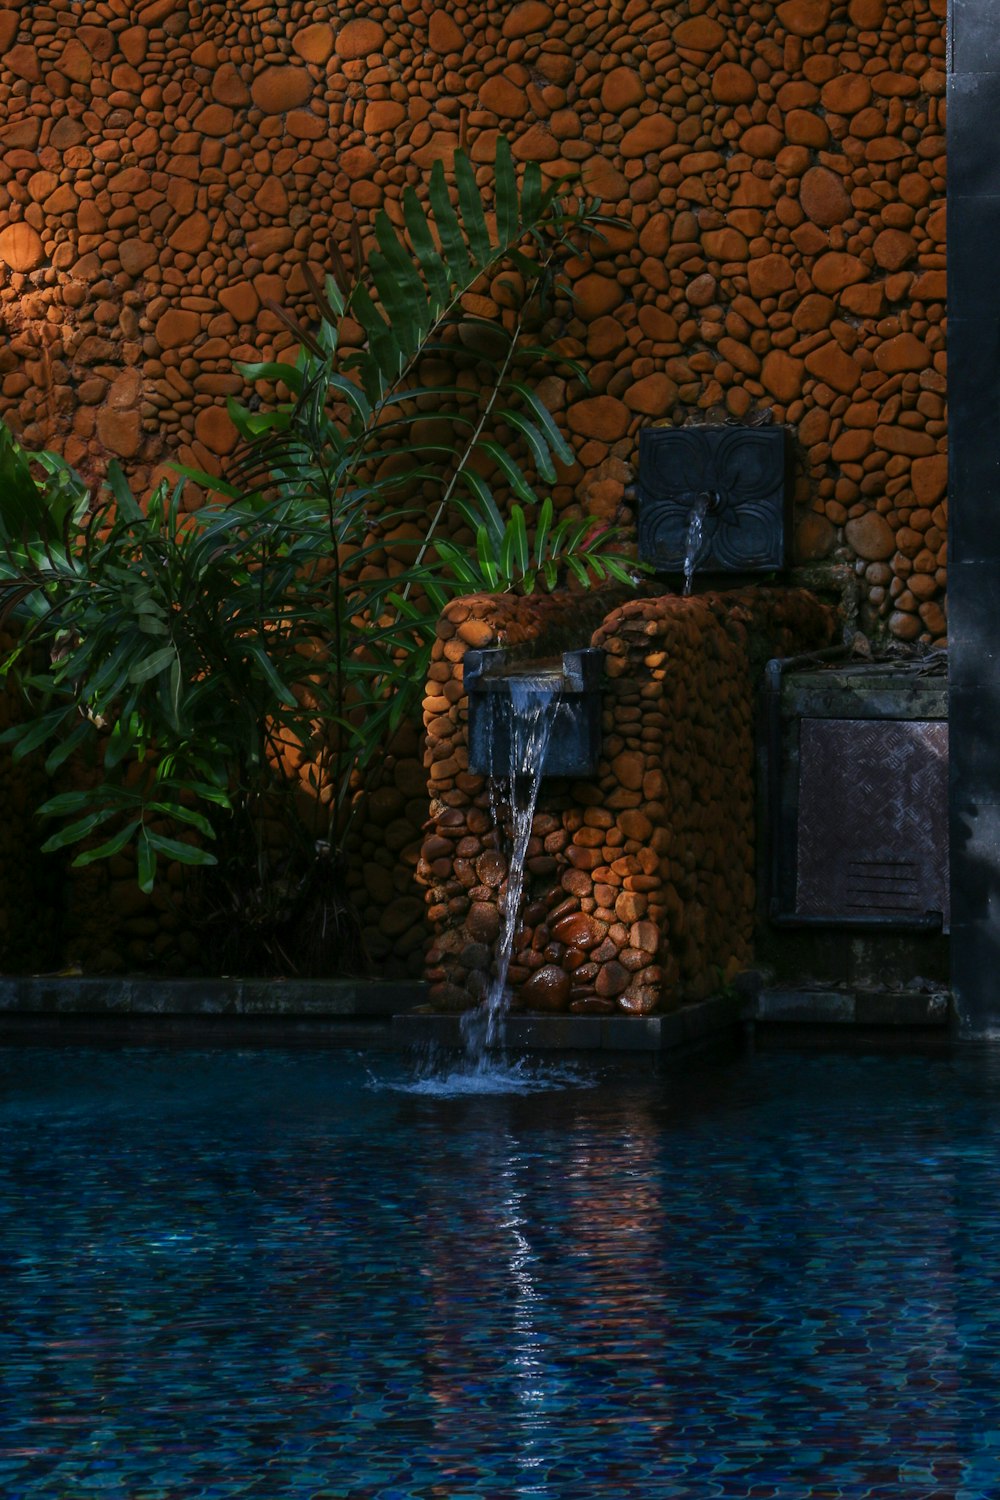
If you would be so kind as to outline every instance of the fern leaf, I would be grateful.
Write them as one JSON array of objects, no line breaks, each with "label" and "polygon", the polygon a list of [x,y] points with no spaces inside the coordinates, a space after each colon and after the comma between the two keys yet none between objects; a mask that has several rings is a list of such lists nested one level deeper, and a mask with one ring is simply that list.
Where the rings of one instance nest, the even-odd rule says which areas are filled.
[{"label": "fern leaf", "polygon": [[385,258],[378,252],[373,251],[369,257],[369,267],[387,323],[398,345],[404,363],[409,361],[421,346],[423,326],[418,320],[413,303],[399,283]]},{"label": "fern leaf", "polygon": [[474,510],[458,496],[455,501],[456,505],[473,525],[474,529],[481,524],[485,526],[498,547],[503,531],[503,521],[490,487],[480,474],[466,467],[459,472],[458,479],[474,496],[478,509]]},{"label": "fern leaf", "polygon": [[362,424],[367,425],[372,416],[372,408],[364,393],[355,382],[333,371],[328,378],[329,386],[343,396],[355,412]]},{"label": "fern leaf", "polygon": [[[429,309],[427,290],[408,252],[383,209],[376,218],[376,234],[380,253],[371,253],[369,263],[384,308],[409,357],[426,337],[435,321]],[[405,329],[405,338],[400,330]]]},{"label": "fern leaf", "polygon": [[511,245],[518,237],[520,222],[517,183],[509,139],[504,136],[499,136],[496,143],[495,164],[495,209],[498,233],[501,245]]},{"label": "fern leaf", "polygon": [[512,529],[508,522],[501,545],[499,564],[501,576],[504,582],[508,586],[515,581],[514,559],[515,541]]},{"label": "fern leaf", "polygon": [[491,590],[496,589],[500,575],[496,556],[492,548],[490,539],[485,526],[481,526],[477,532],[476,543],[476,551],[480,569],[487,588]]},{"label": "fern leaf", "polygon": [[522,508],[515,504],[512,509],[509,527],[513,540],[513,548],[521,577],[528,575],[530,562],[529,546],[524,514]]},{"label": "fern leaf", "polygon": [[[351,296],[354,280],[346,261],[339,248],[331,239],[328,243],[328,255],[330,263],[333,268],[333,280],[339,293],[345,301]],[[360,243],[354,233],[356,226],[356,220],[352,225],[352,247],[356,251]],[[356,262],[361,258],[355,253]]]},{"label": "fern leaf", "polygon": [[490,260],[494,250],[483,210],[481,195],[470,160],[463,150],[455,154],[454,169],[464,232],[477,270],[485,267]]},{"label": "fern leaf", "polygon": [[580,381],[585,389],[590,390],[590,382],[585,368],[578,362],[569,357],[545,347],[535,346],[525,346],[519,350],[520,356],[526,361],[536,361],[554,364]]},{"label": "fern leaf", "polygon": [[546,497],[541,506],[537,517],[535,531],[535,563],[540,567],[546,557],[546,548],[549,531],[553,523],[554,507],[551,497]]},{"label": "fern leaf", "polygon": [[386,389],[401,372],[405,363],[400,345],[365,287],[358,286],[351,306],[368,337],[368,350],[358,355],[354,362],[361,373],[365,394],[374,407],[378,404]]},{"label": "fern leaf", "polygon": [[263,300],[263,306],[277,317],[293,335],[299,344],[321,359],[325,358],[325,351],[313,332],[292,315],[283,305],[272,298],[266,296]]},{"label": "fern leaf", "polygon": [[574,461],[574,453],[545,404],[534,390],[520,382],[512,382],[512,388],[518,392],[545,434],[550,448],[559,461],[569,467]]},{"label": "fern leaf", "polygon": [[524,436],[530,449],[534,465],[539,475],[546,483],[553,484],[557,482],[557,476],[547,441],[538,427],[520,413],[508,410],[502,413],[502,419]]},{"label": "fern leaf", "polygon": [[631,586],[635,586],[636,580],[633,570],[641,566],[645,572],[651,570],[631,560],[612,554],[603,556],[602,560],[608,572],[613,578],[622,583]]},{"label": "fern leaf", "polygon": [[433,165],[429,187],[429,197],[433,211],[435,224],[440,237],[444,260],[450,283],[455,286],[467,287],[475,277],[459,222],[450,201],[443,165],[438,161]]},{"label": "fern leaf", "polygon": [[539,218],[543,209],[542,182],[540,163],[530,160],[525,167],[522,187],[520,216],[523,224],[534,224]]},{"label": "fern leaf", "polygon": [[339,320],[343,315],[345,307],[344,299],[335,279],[327,275],[321,284],[307,261],[302,267],[303,277],[316,306],[327,324],[334,331]]},{"label": "fern leaf", "polygon": [[436,245],[426,216],[413,189],[407,186],[402,198],[405,223],[410,243],[419,263],[429,290],[433,315],[437,319],[441,314],[449,301],[450,287],[447,271]]},{"label": "fern leaf", "polygon": [[440,558],[454,576],[459,585],[468,590],[477,591],[483,588],[484,580],[480,571],[475,567],[473,559],[464,549],[450,542],[440,541],[436,544],[436,550]]},{"label": "fern leaf", "polygon": [[520,467],[498,443],[490,439],[481,439],[476,446],[477,450],[488,454],[510,485],[515,494],[523,500],[532,505],[536,503],[536,497]]}]

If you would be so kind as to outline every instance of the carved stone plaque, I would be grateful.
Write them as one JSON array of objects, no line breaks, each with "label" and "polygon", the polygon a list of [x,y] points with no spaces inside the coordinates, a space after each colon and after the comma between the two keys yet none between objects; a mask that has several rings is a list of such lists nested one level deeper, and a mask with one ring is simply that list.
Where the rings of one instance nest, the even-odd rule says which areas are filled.
[{"label": "carved stone plaque", "polygon": [[781,568],[784,561],[784,525],[786,474],[785,432],[782,428],[710,426],[686,428],[645,428],[640,432],[638,489],[639,497],[638,545],[640,558],[663,572],[683,572],[692,513],[699,501],[705,513],[700,547],[694,560],[697,572],[768,572]]}]

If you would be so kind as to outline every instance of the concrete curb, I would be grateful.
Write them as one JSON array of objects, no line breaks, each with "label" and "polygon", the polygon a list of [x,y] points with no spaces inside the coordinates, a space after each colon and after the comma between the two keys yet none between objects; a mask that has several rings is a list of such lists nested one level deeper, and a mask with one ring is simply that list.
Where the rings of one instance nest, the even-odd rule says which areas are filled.
[{"label": "concrete curb", "polygon": [[[461,1051],[460,1016],[423,1013],[428,987],[422,983],[356,979],[314,980],[104,978],[55,975],[0,978],[0,1040],[91,1037],[127,1042],[177,1038],[208,1044],[237,1041],[368,1043],[400,1049],[434,1046]],[[559,1051],[662,1054],[695,1051],[739,1034],[741,1025],[776,1034],[800,1029],[846,1034],[873,1030],[946,1033],[952,1015],[948,993],[824,990],[791,986],[763,988],[756,994],[719,996],[663,1014],[644,1017],[514,1014],[506,1021],[504,1046],[518,1053]]]},{"label": "concrete curb", "polygon": [[27,1015],[124,1017],[133,1016],[233,1017],[386,1018],[426,1001],[426,986],[419,982],[396,982],[358,979],[336,980],[191,979],[109,978],[64,976],[35,976],[0,978],[0,1025],[4,1016]]},{"label": "concrete curb", "polygon": [[743,1019],[759,1024],[787,1024],[841,1027],[922,1028],[945,1028],[951,1020],[951,996],[945,991],[909,992],[850,990],[824,990],[790,986],[764,989],[744,1005]]},{"label": "concrete curb", "polygon": [[[427,987],[423,983],[357,980],[293,980],[101,978],[73,976],[0,977],[0,1043],[91,1043],[121,1045],[339,1045],[407,1050],[430,1046],[461,1050],[460,1016],[422,1013],[412,1008],[426,1004]],[[740,1016],[740,999],[729,995],[687,1006],[664,1016],[513,1015],[507,1019],[505,1044],[513,1052],[685,1053],[737,1037]]]}]

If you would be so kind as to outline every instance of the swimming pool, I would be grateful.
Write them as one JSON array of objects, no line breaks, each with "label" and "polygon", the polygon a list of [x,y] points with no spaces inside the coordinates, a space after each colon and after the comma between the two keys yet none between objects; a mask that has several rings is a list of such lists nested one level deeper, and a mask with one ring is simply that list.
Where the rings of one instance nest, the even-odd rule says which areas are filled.
[{"label": "swimming pool", "polygon": [[0,1495],[111,1500],[318,1500],[619,1497],[752,1500],[979,1500],[1000,1491],[1000,1059],[770,1056],[678,1075],[637,1063],[604,1073],[588,1064],[547,1091],[451,1097],[410,1091],[406,1064],[390,1056],[288,1051],[29,1050],[0,1051]]}]

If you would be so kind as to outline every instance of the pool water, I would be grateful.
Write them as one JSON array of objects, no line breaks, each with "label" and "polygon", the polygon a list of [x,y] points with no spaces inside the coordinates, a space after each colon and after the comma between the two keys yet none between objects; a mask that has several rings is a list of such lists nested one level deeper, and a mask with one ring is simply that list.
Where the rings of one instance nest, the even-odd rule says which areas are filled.
[{"label": "pool water", "polygon": [[491,1497],[783,1500],[982,1500],[1000,1495],[1000,1059],[774,1056],[676,1074],[640,1061],[540,1076],[519,1068],[495,1091],[429,1089],[401,1059],[317,1051],[0,1050],[0,1496],[120,1500],[344,1500]]}]

